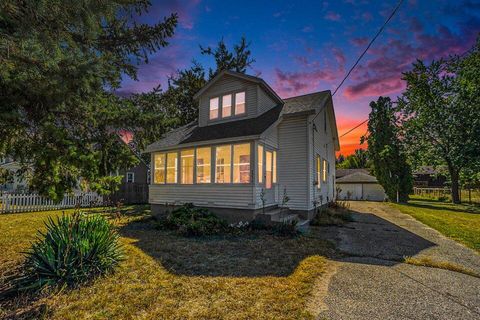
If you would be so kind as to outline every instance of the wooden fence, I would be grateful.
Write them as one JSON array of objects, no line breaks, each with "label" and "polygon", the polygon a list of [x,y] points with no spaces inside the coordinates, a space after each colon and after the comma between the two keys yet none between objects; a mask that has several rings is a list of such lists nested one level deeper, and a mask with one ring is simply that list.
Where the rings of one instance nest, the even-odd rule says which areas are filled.
[{"label": "wooden fence", "polygon": [[0,213],[16,213],[23,212],[42,211],[64,209],[77,207],[75,206],[86,207],[99,206],[103,204],[103,197],[93,192],[86,193],[77,193],[69,195],[65,195],[62,201],[58,203],[56,203],[51,200],[37,194],[27,193],[29,194],[16,194],[8,193],[0,194]]},{"label": "wooden fence", "polygon": [[[425,197],[432,198],[446,197],[451,199],[451,189],[447,188],[424,188],[414,187],[414,194]],[[480,189],[460,189],[460,197],[462,202],[475,203],[480,203]]]}]

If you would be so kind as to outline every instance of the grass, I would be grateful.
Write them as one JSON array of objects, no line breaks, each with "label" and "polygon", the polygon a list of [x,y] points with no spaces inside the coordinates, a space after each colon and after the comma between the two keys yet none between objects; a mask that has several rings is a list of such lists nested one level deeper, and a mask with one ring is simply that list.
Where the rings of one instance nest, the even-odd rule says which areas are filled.
[{"label": "grass", "polygon": [[411,257],[407,257],[404,259],[404,263],[420,266],[443,269],[457,272],[480,278],[480,275],[474,271],[453,263],[445,261],[437,261],[432,259],[428,257],[417,258]]},{"label": "grass", "polygon": [[[333,248],[328,242],[310,237],[282,238],[260,231],[245,234],[202,238],[183,238],[172,232],[156,230],[147,210],[137,207],[126,208],[121,216],[112,219],[119,228],[127,257],[115,274],[95,281],[78,289],[47,294],[34,299],[22,297],[0,303],[0,317],[64,319],[240,319],[309,319],[314,317],[309,310],[311,291],[329,266],[324,256],[333,253]],[[49,216],[59,216],[60,211],[0,215],[0,276],[3,280],[24,260],[21,252],[27,249],[35,236],[36,230],[43,228],[43,221]]]},{"label": "grass", "polygon": [[398,209],[402,212],[410,215],[425,224],[437,230],[444,235],[458,241],[480,253],[480,208],[469,205],[459,205],[413,196],[408,204],[390,204],[394,207]]}]

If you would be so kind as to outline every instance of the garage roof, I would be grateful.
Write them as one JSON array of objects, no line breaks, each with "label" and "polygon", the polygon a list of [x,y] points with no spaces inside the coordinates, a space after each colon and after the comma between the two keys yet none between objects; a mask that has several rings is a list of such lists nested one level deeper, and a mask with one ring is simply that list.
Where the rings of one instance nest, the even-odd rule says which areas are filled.
[{"label": "garage roof", "polygon": [[336,180],[337,183],[378,183],[377,179],[373,176],[369,174],[362,172],[355,172],[337,179]]}]

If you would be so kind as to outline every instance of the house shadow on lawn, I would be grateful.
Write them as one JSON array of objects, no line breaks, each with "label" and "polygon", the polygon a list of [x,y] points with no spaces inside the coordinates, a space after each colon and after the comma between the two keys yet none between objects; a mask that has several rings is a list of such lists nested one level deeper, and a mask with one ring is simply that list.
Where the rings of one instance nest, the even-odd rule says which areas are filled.
[{"label": "house shadow on lawn", "polygon": [[349,257],[367,257],[376,258],[364,263],[379,264],[395,264],[401,261],[407,256],[412,256],[436,244],[374,215],[354,212],[352,214],[355,221],[343,226],[312,227],[309,234],[292,238],[276,236],[264,231],[250,231],[237,235],[229,235],[199,238],[187,238],[170,231],[157,230],[151,217],[146,216],[142,219],[126,223],[120,230],[121,235],[134,240],[133,244],[152,257],[173,274],[191,276],[218,276],[239,277],[290,276],[302,261],[309,256],[323,256],[333,260],[343,260]]}]

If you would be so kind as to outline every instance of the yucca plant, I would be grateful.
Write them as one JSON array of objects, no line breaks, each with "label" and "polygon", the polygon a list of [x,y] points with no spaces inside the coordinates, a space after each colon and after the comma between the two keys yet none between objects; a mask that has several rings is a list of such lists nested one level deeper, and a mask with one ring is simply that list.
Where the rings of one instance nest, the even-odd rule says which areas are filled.
[{"label": "yucca plant", "polygon": [[26,254],[25,270],[26,276],[23,282],[22,289],[35,289],[47,286],[65,285],[73,286],[93,278],[113,271],[118,264],[123,258],[123,251],[119,242],[119,235],[105,217],[98,215],[87,215],[80,213],[78,214],[61,216],[55,221],[50,217],[46,223],[47,230],[38,234],[37,240]]}]

